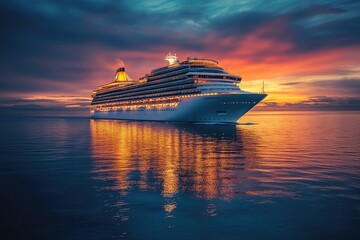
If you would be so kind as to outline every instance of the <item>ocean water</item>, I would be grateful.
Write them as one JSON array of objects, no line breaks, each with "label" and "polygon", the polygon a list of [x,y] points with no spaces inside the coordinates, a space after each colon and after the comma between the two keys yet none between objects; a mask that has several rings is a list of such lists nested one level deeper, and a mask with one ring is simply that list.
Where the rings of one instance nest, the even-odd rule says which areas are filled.
[{"label": "ocean water", "polygon": [[0,189],[1,239],[360,239],[360,112],[274,112],[262,113],[254,112],[242,118],[237,126],[102,120],[91,120],[87,118],[64,117],[2,118],[0,122]]}]

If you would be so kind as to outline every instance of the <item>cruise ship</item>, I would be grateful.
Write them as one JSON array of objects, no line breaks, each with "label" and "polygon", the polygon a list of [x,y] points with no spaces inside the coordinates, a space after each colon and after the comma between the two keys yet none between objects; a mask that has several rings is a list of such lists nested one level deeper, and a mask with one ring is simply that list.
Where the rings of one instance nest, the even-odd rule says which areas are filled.
[{"label": "cruise ship", "polygon": [[241,90],[239,86],[242,77],[230,74],[215,61],[208,59],[188,58],[184,61],[178,61],[176,54],[168,53],[165,58],[168,62],[167,66],[155,69],[137,81],[132,80],[126,73],[124,66],[118,69],[112,82],[98,87],[92,94],[93,99],[91,103],[90,110],[91,117],[95,119],[113,119],[136,120],[163,121],[192,122],[209,123],[234,123],[268,95],[264,93],[254,93]]}]

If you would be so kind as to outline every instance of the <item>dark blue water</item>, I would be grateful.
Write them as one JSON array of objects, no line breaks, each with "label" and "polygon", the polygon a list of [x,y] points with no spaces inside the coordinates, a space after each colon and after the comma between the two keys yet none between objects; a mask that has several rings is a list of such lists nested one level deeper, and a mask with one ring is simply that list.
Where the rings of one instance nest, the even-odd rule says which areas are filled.
[{"label": "dark blue water", "polygon": [[144,122],[110,121],[97,121],[81,118],[42,117],[34,118],[4,118],[0,120],[0,169],[1,239],[260,239],[360,239],[360,113],[348,112],[289,112],[283,113],[251,114],[242,119],[239,126],[204,125]]}]

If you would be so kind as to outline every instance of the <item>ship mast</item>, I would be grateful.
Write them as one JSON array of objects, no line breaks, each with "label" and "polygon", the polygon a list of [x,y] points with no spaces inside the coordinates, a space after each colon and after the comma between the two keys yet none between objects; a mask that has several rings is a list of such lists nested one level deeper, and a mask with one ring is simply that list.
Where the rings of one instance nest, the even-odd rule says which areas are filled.
[{"label": "ship mast", "polygon": [[169,62],[169,65],[171,65],[177,62],[177,58],[176,54],[172,54],[170,51],[165,57],[164,61],[165,60]]}]

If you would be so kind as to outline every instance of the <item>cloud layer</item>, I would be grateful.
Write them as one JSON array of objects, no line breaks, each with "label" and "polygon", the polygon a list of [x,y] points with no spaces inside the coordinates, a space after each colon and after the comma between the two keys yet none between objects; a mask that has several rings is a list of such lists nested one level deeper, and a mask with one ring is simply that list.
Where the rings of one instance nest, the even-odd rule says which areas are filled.
[{"label": "cloud layer", "polygon": [[[360,49],[360,18],[358,1],[270,1],[227,1],[164,1],[93,1],[49,0],[0,2],[0,26],[3,33],[0,39],[1,49],[0,68],[2,75],[0,82],[0,105],[5,106],[11,101],[15,104],[32,97],[33,104],[37,104],[35,99],[49,97],[50,102],[54,96],[70,96],[89,97],[91,90],[111,79],[119,62],[124,61],[129,73],[135,80],[154,68],[164,65],[163,58],[167,51],[175,51],[183,60],[188,56],[215,58],[230,72],[241,75],[244,79],[244,87],[256,88],[258,81],[266,80],[269,94],[268,102],[280,103],[276,105],[293,104],[294,98],[300,103],[316,96],[335,98],[358,97],[360,58],[358,53]],[[78,105],[70,101],[66,104]]]}]

